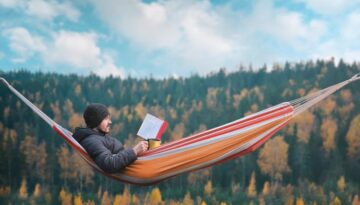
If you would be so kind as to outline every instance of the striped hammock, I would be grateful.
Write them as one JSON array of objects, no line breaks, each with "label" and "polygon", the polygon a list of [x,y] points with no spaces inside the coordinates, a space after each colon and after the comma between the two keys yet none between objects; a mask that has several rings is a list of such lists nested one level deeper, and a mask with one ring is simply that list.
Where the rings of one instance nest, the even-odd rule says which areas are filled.
[{"label": "striped hammock", "polygon": [[185,138],[164,144],[154,149],[143,153],[136,161],[119,173],[111,174],[103,172],[94,162],[89,156],[83,147],[72,137],[72,133],[55,122],[28,100],[14,88],[3,78],[0,79],[9,89],[25,103],[38,115],[51,126],[54,131],[58,134],[72,147],[76,150],[89,165],[101,173],[111,178],[127,183],[141,185],[150,185],[156,183],[173,176],[211,166],[246,154],[255,150],[284,126],[293,118],[302,112],[325,98],[344,86],[352,82],[360,79],[360,73],[347,80],[324,89],[292,101],[286,102],[218,127],[195,134]]}]

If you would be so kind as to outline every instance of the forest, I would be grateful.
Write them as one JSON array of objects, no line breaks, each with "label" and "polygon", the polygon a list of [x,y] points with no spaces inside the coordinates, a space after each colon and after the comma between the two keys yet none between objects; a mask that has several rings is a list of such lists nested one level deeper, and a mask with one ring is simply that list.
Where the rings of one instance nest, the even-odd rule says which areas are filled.
[{"label": "forest", "polygon": [[[92,204],[113,205],[120,204],[181,204],[190,205],[223,204],[281,204],[290,205],[313,204],[343,204],[360,205],[360,80],[343,88],[295,118],[285,127],[254,152],[239,158],[208,168],[180,175],[151,186],[139,186],[126,184],[112,180],[91,169],[81,157],[39,117],[4,86],[0,83],[0,204]],[[94,74],[86,75],[33,72],[22,69],[15,71],[0,71],[0,76],[4,78],[21,93],[60,125],[72,131],[77,127],[85,127],[82,114],[86,106],[90,103],[96,102],[105,104],[110,111],[112,119],[111,135],[117,138],[127,147],[133,146],[139,139],[136,134],[147,112],[166,120],[169,124],[162,138],[162,143],[173,141],[232,121],[280,103],[293,100],[347,79],[360,72],[360,63],[329,60],[313,60],[305,62],[275,64],[270,67],[266,65],[256,69],[251,66],[241,66],[235,71],[228,72],[226,68],[204,75],[194,74],[188,77],[170,77],[159,79],[153,77],[141,78],[132,77],[122,78],[112,76],[101,78]]]}]

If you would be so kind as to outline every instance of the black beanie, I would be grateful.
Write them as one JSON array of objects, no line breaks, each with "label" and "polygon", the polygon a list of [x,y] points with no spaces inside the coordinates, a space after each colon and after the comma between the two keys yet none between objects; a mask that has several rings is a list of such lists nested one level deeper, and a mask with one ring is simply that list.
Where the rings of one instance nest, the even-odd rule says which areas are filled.
[{"label": "black beanie", "polygon": [[98,103],[94,103],[89,105],[88,105],[85,110],[83,115],[86,125],[90,128],[94,128],[98,126],[102,121],[104,119],[109,115],[109,112],[106,106],[102,104]]}]

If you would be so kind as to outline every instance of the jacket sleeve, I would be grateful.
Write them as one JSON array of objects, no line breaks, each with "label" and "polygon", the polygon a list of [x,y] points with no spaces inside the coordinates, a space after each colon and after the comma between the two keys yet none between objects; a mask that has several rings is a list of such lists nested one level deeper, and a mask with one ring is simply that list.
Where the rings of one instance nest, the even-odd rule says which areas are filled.
[{"label": "jacket sleeve", "polygon": [[137,157],[135,153],[131,148],[129,149],[123,149],[117,153],[116,154],[112,154],[111,152],[103,143],[98,137],[86,137],[82,142],[83,147],[85,148],[88,153],[100,168],[104,171],[108,173],[114,173],[119,172],[127,166],[137,159]]}]

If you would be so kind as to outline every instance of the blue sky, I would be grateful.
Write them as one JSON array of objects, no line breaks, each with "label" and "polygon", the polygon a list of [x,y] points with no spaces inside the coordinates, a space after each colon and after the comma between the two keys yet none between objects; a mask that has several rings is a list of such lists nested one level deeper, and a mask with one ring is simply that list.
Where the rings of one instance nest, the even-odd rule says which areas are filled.
[{"label": "blue sky", "polygon": [[196,73],[202,75],[215,71],[222,67],[226,67],[228,71],[237,70],[239,66],[252,64],[254,68],[267,64],[271,67],[274,63],[295,62],[335,57],[335,60],[343,59],[347,62],[359,61],[360,51],[360,0],[291,0],[287,1],[273,0],[261,0],[257,1],[245,0],[170,0],[166,1],[116,0],[75,0],[71,1],[61,0],[0,0],[0,69],[4,71],[17,70],[23,68],[34,71],[83,74],[95,73],[101,76],[115,75],[117,76],[148,77],[188,76]]}]

